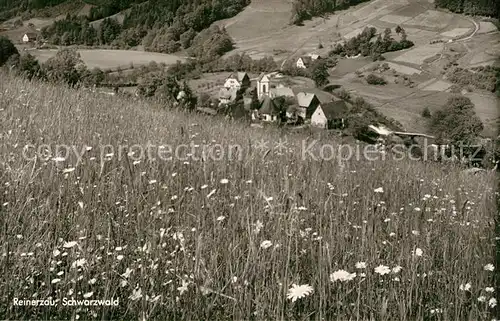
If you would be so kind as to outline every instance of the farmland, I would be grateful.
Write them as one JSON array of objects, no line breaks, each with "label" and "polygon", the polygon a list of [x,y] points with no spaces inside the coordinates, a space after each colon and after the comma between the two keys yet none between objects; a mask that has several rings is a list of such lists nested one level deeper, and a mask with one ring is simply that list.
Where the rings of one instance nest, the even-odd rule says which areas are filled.
[{"label": "farmland", "polygon": [[[175,55],[157,53],[141,51],[127,50],[116,50],[94,49],[79,49],[77,50],[85,64],[90,68],[98,67],[102,69],[121,67],[128,68],[132,64],[136,66],[150,63],[152,61],[159,63],[163,63],[168,65],[176,63],[178,61],[184,62],[185,58]],[[35,49],[28,51],[33,55],[41,62],[44,62],[56,54],[58,50],[52,49]]]},{"label": "farmland", "polygon": [[[317,139],[310,154],[302,155],[303,137],[274,128],[254,129],[243,123],[226,121],[170,110],[142,101],[132,102],[122,97],[109,97],[3,76],[0,85],[1,160],[0,165],[0,264],[6,277],[0,284],[0,315],[7,319],[47,318],[68,319],[225,320],[258,319],[401,320],[491,320],[494,305],[494,262],[495,176],[488,174],[471,177],[452,165],[379,157],[348,156],[346,147],[334,158],[320,152],[326,144],[337,150],[330,137],[310,136],[306,145]],[[65,307],[62,303],[67,296],[77,299],[119,299],[119,306]],[[13,306],[13,296],[23,298],[50,298],[61,304],[50,307]],[[206,148],[207,153],[190,152],[189,145]],[[155,153],[173,146],[175,153]],[[71,152],[61,146],[74,146]]]}]

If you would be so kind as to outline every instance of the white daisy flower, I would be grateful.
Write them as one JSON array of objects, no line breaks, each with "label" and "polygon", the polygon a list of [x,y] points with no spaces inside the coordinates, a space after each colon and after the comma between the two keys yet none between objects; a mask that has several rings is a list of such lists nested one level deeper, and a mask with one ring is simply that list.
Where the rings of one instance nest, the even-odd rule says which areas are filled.
[{"label": "white daisy flower", "polygon": [[382,265],[380,265],[374,269],[374,272],[381,275],[389,274],[391,270],[389,267]]},{"label": "white daisy flower", "polygon": [[260,245],[260,246],[262,249],[266,249],[272,246],[272,242],[268,240],[264,240],[266,241],[262,241]]},{"label": "white daisy flower", "polygon": [[294,302],[298,299],[308,296],[313,293],[314,289],[309,285],[308,284],[300,285],[292,284],[292,287],[288,290],[287,297],[287,298],[292,300],[292,302]]},{"label": "white daisy flower", "polygon": [[331,282],[334,282],[338,280],[338,281],[345,282],[353,280],[356,276],[356,273],[350,273],[344,270],[339,270],[335,272],[334,271],[331,275],[330,273],[330,278]]}]

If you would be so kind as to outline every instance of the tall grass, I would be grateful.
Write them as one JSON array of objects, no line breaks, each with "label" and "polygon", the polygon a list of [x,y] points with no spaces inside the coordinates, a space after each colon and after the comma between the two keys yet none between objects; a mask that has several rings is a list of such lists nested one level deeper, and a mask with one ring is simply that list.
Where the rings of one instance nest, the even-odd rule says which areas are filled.
[{"label": "tall grass", "polygon": [[[493,286],[493,273],[483,268],[495,260],[494,215],[494,176],[465,176],[460,170],[423,162],[353,160],[342,163],[301,158],[302,136],[273,129],[255,129],[239,123],[225,122],[171,110],[150,104],[28,82],[2,75],[0,86],[0,264],[4,277],[0,283],[0,319],[203,320],[274,320],[291,319],[338,320],[491,320],[491,293],[484,289]],[[127,148],[119,158],[119,145],[178,145],[192,142],[201,145],[239,145],[245,152],[241,159],[190,158],[166,160],[136,159]],[[29,160],[23,157],[23,147],[47,145],[49,151],[60,145],[89,146],[79,164],[74,154],[63,161],[58,154]],[[119,306],[64,307],[63,298],[119,299]],[[57,306],[45,307],[15,306],[14,299],[59,299]],[[314,292],[294,301],[286,298],[292,284],[312,286]],[[341,269],[357,275],[351,281],[331,280],[330,275]],[[374,271],[380,264],[392,270],[384,276]],[[286,151],[273,148],[279,140],[288,141]],[[115,147],[112,156],[110,146],[101,155],[100,147],[108,144]],[[261,148],[260,139],[268,142],[269,149]],[[356,262],[366,262],[366,268],[356,268]]]}]

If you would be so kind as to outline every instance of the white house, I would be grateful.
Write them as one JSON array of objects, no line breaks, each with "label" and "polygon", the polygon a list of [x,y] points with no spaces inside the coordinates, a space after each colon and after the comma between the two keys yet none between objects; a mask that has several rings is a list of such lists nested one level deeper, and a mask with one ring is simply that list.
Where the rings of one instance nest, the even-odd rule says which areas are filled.
[{"label": "white house", "polygon": [[22,38],[22,41],[25,43],[35,42],[37,39],[37,34],[32,32],[27,32],[29,33],[24,34]]},{"label": "white house", "polygon": [[296,63],[296,67],[298,68],[305,69],[309,67],[312,61],[312,58],[308,56],[302,56],[304,57],[299,57]]},{"label": "white house", "polygon": [[224,84],[225,89],[226,88],[236,89],[238,90],[242,88],[242,87],[246,87],[250,86],[250,79],[247,73],[245,72],[238,72],[230,75],[226,80]]},{"label": "white house", "polygon": [[311,125],[320,128],[328,129],[345,128],[345,119],[348,112],[348,108],[344,101],[335,101],[329,103],[318,106],[314,112],[311,117]]},{"label": "white house", "polygon": [[320,55],[312,53],[309,54],[305,56],[302,56],[297,59],[296,66],[298,68],[306,69],[307,68],[311,65],[311,63],[315,61],[316,60],[321,58]]}]

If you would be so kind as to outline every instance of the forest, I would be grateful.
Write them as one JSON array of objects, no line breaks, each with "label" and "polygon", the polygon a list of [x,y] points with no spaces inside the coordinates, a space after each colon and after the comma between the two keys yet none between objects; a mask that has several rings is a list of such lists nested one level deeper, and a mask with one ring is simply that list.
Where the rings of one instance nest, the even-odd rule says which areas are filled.
[{"label": "forest", "polygon": [[313,18],[311,17],[320,16],[324,14],[335,12],[333,11],[337,10],[341,10],[360,3],[368,1],[369,0],[294,0],[292,10],[292,16],[291,23],[300,25],[304,21]]},{"label": "forest", "polygon": [[438,7],[447,9],[453,12],[466,14],[471,15],[475,15],[488,16],[493,17],[500,18],[500,1],[496,0],[435,0],[435,5]]},{"label": "forest", "polygon": [[[251,0],[179,0],[165,1],[153,0],[141,3],[131,0],[122,1],[111,1],[94,9],[88,17],[78,17],[69,15],[64,19],[58,21],[42,30],[43,37],[53,44],[68,45],[72,44],[97,45],[110,45],[121,48],[128,48],[142,44],[146,50],[165,53],[171,53],[187,48],[193,56],[200,56],[202,52],[209,53],[202,55],[207,59],[213,59],[232,49],[232,41],[224,29],[214,28],[207,29],[213,22],[233,16],[240,12]],[[125,8],[131,4],[122,24],[111,18],[104,19],[99,27],[93,28],[89,22],[103,15],[115,12],[121,8]]]}]

